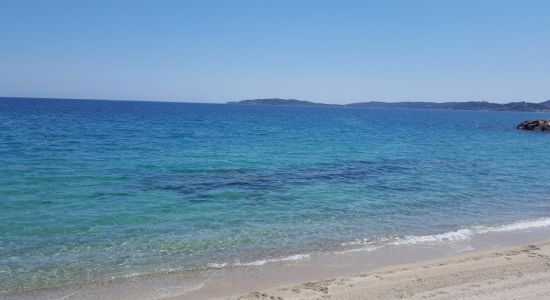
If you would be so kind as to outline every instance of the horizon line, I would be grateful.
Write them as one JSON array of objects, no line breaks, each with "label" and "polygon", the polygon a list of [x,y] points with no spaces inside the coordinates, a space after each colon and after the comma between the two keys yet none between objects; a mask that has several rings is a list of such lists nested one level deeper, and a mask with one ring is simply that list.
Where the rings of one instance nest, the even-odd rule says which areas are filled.
[{"label": "horizon line", "polygon": [[503,102],[493,102],[486,100],[474,100],[452,101],[437,101],[415,100],[402,100],[390,101],[368,100],[364,100],[355,102],[343,103],[328,103],[292,98],[280,98],[276,97],[262,98],[253,98],[237,100],[228,100],[224,102],[198,102],[183,100],[165,100],[167,99],[153,100],[127,99],[107,99],[81,98],[43,97],[12,96],[11,96],[0,96],[0,99],[40,99],[63,100],[99,101],[138,102],[168,103],[177,103],[200,104],[227,104],[230,102],[237,102],[251,100],[271,99],[288,100],[294,100],[310,102],[316,104],[339,106],[343,106],[360,103],[376,102],[383,103],[417,103],[421,102],[428,103],[457,103],[480,102],[484,102],[496,104],[521,103],[521,102],[528,103],[532,103],[536,104],[541,102],[550,101],[550,98],[546,100],[540,100],[537,102],[529,102],[524,100]]}]

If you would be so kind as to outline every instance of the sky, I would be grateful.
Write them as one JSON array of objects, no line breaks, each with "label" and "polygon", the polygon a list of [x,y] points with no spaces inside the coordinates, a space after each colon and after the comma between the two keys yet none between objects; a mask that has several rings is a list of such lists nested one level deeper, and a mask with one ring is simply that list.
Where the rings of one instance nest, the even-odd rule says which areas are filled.
[{"label": "sky", "polygon": [[550,1],[464,0],[367,1],[279,0],[222,1],[120,0],[114,1],[0,0],[0,96],[217,102],[259,98],[290,98],[328,103],[346,103],[364,101],[486,101],[497,102],[520,101],[538,102],[550,99]]}]

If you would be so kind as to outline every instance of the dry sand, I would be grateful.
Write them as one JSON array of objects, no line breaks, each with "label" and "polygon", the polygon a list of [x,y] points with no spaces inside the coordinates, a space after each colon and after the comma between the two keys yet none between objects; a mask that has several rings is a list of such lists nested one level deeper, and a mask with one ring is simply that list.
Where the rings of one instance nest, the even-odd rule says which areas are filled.
[{"label": "dry sand", "polygon": [[402,298],[419,299],[550,299],[550,240],[520,247],[503,248],[480,252],[474,252],[426,262],[390,267],[367,273],[277,288],[252,293],[227,299],[392,299]]}]

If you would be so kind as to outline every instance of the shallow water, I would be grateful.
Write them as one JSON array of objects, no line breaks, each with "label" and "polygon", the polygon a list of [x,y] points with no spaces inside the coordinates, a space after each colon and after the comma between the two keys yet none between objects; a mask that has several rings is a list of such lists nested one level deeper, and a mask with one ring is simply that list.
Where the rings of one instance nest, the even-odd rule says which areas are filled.
[{"label": "shallow water", "polygon": [[535,218],[537,226],[546,226],[544,217],[550,216],[550,157],[546,155],[550,134],[515,131],[514,126],[525,119],[546,117],[539,113],[423,110],[394,110],[330,107],[287,107],[106,101],[1,99],[0,107],[0,290],[37,288],[91,280],[178,269],[208,268],[213,266],[253,264],[278,258],[295,258],[312,253],[389,242],[433,239],[463,236],[466,231],[499,228],[499,224]]}]

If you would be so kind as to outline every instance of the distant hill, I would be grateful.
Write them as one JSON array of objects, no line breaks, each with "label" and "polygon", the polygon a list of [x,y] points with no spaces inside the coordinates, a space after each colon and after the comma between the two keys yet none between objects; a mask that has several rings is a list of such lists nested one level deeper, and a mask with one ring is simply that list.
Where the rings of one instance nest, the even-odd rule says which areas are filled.
[{"label": "distant hill", "polygon": [[254,105],[278,105],[299,106],[326,106],[330,104],[315,103],[307,101],[292,99],[269,98],[266,99],[259,99],[245,100],[233,102],[229,102],[226,104],[231,104]]},{"label": "distant hill", "polygon": [[[343,105],[331,105],[334,106],[376,108],[396,108],[419,109],[440,109],[463,110],[480,110],[503,111],[516,111],[539,112],[546,112],[550,111],[550,100],[540,103],[518,102],[513,102],[502,104],[483,101],[455,102],[445,102],[441,103],[431,102],[381,102],[375,101],[354,103]],[[268,98],[270,99],[256,99],[231,102],[227,104],[262,105],[277,105],[300,106],[327,106],[331,104],[325,104],[293,99]]]},{"label": "distant hill", "polygon": [[441,103],[429,102],[397,102],[393,103],[381,102],[365,102],[348,104],[347,106],[360,107],[396,108],[411,108],[434,109],[445,109],[468,110],[480,110],[503,111],[527,111],[531,112],[542,111],[550,111],[550,100],[539,103],[517,102],[512,102],[503,104],[493,103],[482,101],[456,102],[445,102]]}]

